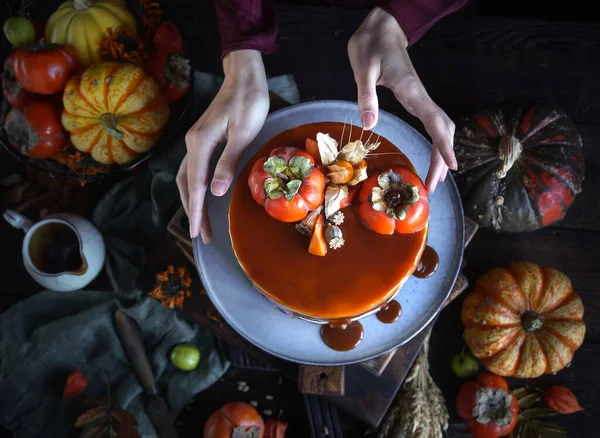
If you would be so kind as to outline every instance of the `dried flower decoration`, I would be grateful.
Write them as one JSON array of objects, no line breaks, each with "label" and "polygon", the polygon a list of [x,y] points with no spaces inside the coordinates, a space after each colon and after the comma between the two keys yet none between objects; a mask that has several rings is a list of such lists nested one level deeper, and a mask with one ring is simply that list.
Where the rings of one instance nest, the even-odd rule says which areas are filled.
[{"label": "dried flower decoration", "polygon": [[322,211],[323,206],[319,206],[316,210],[314,210],[307,215],[301,222],[295,225],[296,230],[300,233],[308,237],[311,237],[313,233],[318,219]]},{"label": "dried flower decoration", "polygon": [[328,225],[325,230],[325,238],[330,248],[335,250],[341,248],[345,243],[341,229],[335,225]]},{"label": "dried flower decoration", "polygon": [[74,173],[79,176],[92,176],[106,173],[110,168],[110,166],[100,164],[95,161],[89,154],[80,152],[73,147],[68,146],[51,159],[65,166]]},{"label": "dried flower decoration", "polygon": [[144,60],[148,58],[143,42],[131,31],[125,27],[121,27],[114,31],[110,28],[108,30],[108,36],[101,41],[100,46],[100,54],[107,56],[114,60],[124,62],[130,62],[136,65],[141,65]]},{"label": "dried flower decoration", "polygon": [[190,288],[192,283],[190,271],[184,266],[175,268],[173,265],[169,265],[166,271],[160,272],[156,274],[157,284],[148,295],[159,300],[165,308],[182,308],[184,300],[192,294]]},{"label": "dried flower decoration", "polygon": [[336,212],[340,210],[341,206],[341,202],[348,196],[349,192],[347,185],[329,185],[326,190],[325,195],[325,217],[329,220]]},{"label": "dried flower decoration", "polygon": [[388,216],[397,220],[401,220],[405,219],[406,215],[405,207],[416,203],[419,199],[418,188],[409,183],[403,183],[400,175],[390,170],[379,175],[378,180],[379,187],[373,187],[370,197],[370,201],[374,210],[381,211],[385,211]]},{"label": "dried flower decoration", "polygon": [[337,212],[333,214],[329,220],[332,224],[339,226],[343,224],[345,217],[344,213],[341,211],[337,211]]},{"label": "dried flower decoration", "polygon": [[327,134],[321,133],[319,132],[316,137],[321,161],[325,166],[329,166],[335,162],[338,154],[338,142]]}]

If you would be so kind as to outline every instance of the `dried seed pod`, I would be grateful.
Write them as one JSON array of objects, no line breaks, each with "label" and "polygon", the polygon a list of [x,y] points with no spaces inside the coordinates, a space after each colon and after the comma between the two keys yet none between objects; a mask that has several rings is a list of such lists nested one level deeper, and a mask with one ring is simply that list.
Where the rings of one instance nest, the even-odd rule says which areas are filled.
[{"label": "dried seed pod", "polygon": [[344,241],[343,234],[340,228],[336,225],[328,225],[325,230],[325,238],[330,248],[335,250],[340,248],[344,245]]}]

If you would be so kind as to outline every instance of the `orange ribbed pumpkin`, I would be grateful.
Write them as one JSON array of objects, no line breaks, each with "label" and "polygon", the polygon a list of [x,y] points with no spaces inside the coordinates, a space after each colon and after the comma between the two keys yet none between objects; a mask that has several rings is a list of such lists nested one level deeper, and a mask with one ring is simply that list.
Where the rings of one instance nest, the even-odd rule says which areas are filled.
[{"label": "orange ribbed pumpkin", "polygon": [[88,67],[82,74],[75,76],[69,80],[63,94],[64,110],[62,116],[62,124],[70,134],[71,144],[80,151],[89,153],[97,162],[104,164],[121,164],[129,162],[150,149],[158,139],[169,117],[169,109],[156,84],[140,67],[128,63],[106,62]]},{"label": "orange ribbed pumpkin", "polygon": [[517,262],[506,268],[495,268],[481,276],[477,281],[472,291],[465,299],[462,309],[462,320],[465,327],[465,339],[471,351],[487,369],[498,375],[525,378],[537,377],[545,373],[556,373],[570,363],[576,350],[580,347],[584,339],[586,328],[583,320],[584,308],[581,299],[574,291],[570,280],[565,274],[555,269],[542,267],[530,262]]}]

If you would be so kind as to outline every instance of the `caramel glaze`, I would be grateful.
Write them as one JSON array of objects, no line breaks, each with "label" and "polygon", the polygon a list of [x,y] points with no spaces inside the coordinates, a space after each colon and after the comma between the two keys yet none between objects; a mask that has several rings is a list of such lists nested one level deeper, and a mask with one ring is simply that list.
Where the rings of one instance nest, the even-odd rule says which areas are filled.
[{"label": "caramel glaze", "polygon": [[396,300],[392,300],[384,306],[378,311],[376,315],[379,321],[387,324],[395,322],[400,317],[402,310],[400,303]]},{"label": "caramel glaze", "polygon": [[424,251],[418,264],[416,269],[413,274],[416,277],[421,278],[425,278],[429,277],[434,274],[438,267],[439,263],[439,257],[436,251],[431,247],[427,246]]},{"label": "caramel glaze", "polygon": [[[268,216],[263,207],[253,200],[247,182],[251,167],[258,158],[268,155],[274,148],[287,145],[303,148],[307,137],[315,139],[318,132],[328,133],[339,141],[343,127],[342,123],[327,122],[300,126],[281,133],[269,140],[245,166],[234,186],[229,212],[230,228],[233,249],[241,266],[248,277],[260,291],[286,308],[307,316],[329,320],[353,317],[375,309],[390,298],[416,267],[426,244],[427,227],[413,234],[394,234],[390,236],[379,235],[363,226],[356,212],[355,201],[353,205],[344,209],[345,221],[341,226],[346,243],[341,249],[328,251],[325,257],[308,254],[309,239],[296,231],[293,224],[280,222]],[[397,165],[405,166],[414,170],[407,157],[382,136],[381,144],[375,152],[380,155],[368,158],[369,174]],[[354,125],[352,139],[358,139],[362,129]],[[344,144],[348,141],[350,125],[346,125]],[[369,133],[364,132],[363,142]]]},{"label": "caramel glaze", "polygon": [[354,349],[362,341],[364,333],[363,327],[361,323],[357,321],[346,324],[326,324],[321,327],[321,337],[324,343],[330,348],[336,351],[348,351]]}]

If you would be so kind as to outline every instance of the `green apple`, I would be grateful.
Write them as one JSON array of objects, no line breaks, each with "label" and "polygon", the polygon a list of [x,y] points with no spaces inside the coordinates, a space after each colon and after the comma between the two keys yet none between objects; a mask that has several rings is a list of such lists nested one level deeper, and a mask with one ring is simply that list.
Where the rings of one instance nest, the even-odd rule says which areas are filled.
[{"label": "green apple", "polygon": [[14,46],[19,46],[33,42],[35,38],[35,29],[31,20],[26,17],[20,16],[13,16],[5,21],[3,27],[3,31],[8,41]]},{"label": "green apple", "polygon": [[193,370],[198,366],[201,357],[200,352],[195,346],[191,344],[183,343],[175,346],[171,352],[170,358],[172,363],[179,369],[185,371],[189,371]]},{"label": "green apple", "polygon": [[467,378],[472,376],[476,374],[479,368],[479,364],[476,358],[467,350],[464,350],[460,353],[459,353],[452,357],[451,362],[451,367],[455,375],[461,378]]}]

